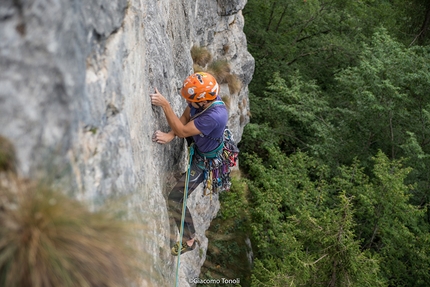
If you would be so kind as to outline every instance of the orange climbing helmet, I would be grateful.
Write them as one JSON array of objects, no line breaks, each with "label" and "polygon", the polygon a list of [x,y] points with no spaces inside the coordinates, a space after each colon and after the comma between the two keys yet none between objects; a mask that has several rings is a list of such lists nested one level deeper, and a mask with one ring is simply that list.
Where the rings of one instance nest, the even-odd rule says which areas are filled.
[{"label": "orange climbing helmet", "polygon": [[219,86],[215,78],[211,74],[204,72],[198,72],[191,75],[185,79],[181,92],[182,97],[191,102],[212,101],[217,97],[219,90]]}]

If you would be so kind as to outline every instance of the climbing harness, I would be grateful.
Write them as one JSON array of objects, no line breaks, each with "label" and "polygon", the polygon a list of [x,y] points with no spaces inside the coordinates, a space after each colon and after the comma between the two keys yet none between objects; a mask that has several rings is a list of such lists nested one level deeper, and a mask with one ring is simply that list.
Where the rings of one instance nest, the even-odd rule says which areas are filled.
[{"label": "climbing harness", "polygon": [[[184,194],[182,211],[181,222],[180,231],[179,242],[182,244],[184,228],[185,214],[186,206],[187,204],[188,186],[190,174],[191,165],[194,152],[194,144],[190,144],[192,145],[189,148],[189,153],[188,166],[186,174],[186,179],[185,181]],[[180,262],[180,257],[182,249],[183,248],[178,248],[178,257],[176,271],[176,277],[175,286],[177,287],[178,285],[178,281]]]},{"label": "climbing harness", "polygon": [[231,179],[230,177],[231,167],[236,167],[239,150],[234,143],[231,132],[228,128],[225,128],[223,138],[221,144],[215,150],[208,153],[204,153],[196,149],[196,159],[204,166],[204,195],[211,195],[223,191],[229,190],[231,186]]}]

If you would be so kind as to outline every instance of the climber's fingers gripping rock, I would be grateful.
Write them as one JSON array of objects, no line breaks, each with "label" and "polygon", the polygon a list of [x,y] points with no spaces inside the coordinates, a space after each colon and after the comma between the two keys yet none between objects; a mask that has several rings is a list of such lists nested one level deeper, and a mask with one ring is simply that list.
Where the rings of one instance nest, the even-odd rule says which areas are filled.
[{"label": "climber's fingers gripping rock", "polygon": [[150,93],[151,101],[152,105],[164,107],[164,106],[169,105],[169,103],[164,96],[160,93],[159,92],[157,88],[155,88],[155,93],[151,94]]},{"label": "climber's fingers gripping rock", "polygon": [[168,143],[173,140],[175,136],[173,132],[165,133],[158,130],[154,132],[152,139],[153,141],[158,143],[160,144],[164,144]]},{"label": "climber's fingers gripping rock", "polygon": [[[168,133],[166,133],[162,132],[158,130],[156,131],[155,131],[152,137],[152,140],[160,144],[164,144],[168,143],[174,139],[175,135],[172,131]],[[157,88],[155,88],[155,93],[151,94],[150,93],[151,101],[152,105],[159,106],[164,108],[170,105],[169,103],[163,95],[159,92]]]}]

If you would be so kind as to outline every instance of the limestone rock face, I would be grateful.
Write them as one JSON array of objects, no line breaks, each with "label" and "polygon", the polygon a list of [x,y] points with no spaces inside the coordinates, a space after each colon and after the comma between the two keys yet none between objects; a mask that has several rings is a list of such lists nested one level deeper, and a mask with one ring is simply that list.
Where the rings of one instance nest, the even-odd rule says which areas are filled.
[{"label": "limestone rock face", "polygon": [[[48,176],[67,185],[67,191],[77,198],[91,203],[95,206],[111,195],[123,195],[129,198],[133,216],[149,227],[142,246],[151,253],[149,268],[143,276],[142,286],[173,286],[177,258],[171,256],[169,234],[177,232],[174,227],[170,228],[166,204],[167,194],[175,182],[175,175],[185,170],[187,151],[183,140],[178,138],[166,145],[154,144],[151,139],[155,130],[169,131],[162,109],[151,105],[149,94],[156,88],[169,100],[175,112],[180,115],[185,107],[185,102],[178,94],[184,78],[193,72],[190,50],[193,45],[206,47],[216,59],[226,59],[231,63],[232,71],[244,82],[240,92],[231,96],[229,127],[233,131],[236,141],[240,140],[243,128],[249,121],[248,85],[252,78],[254,61],[247,49],[243,28],[244,22],[241,12],[247,0],[197,0],[102,0],[88,1],[66,0],[41,0],[27,1],[1,0],[0,5],[0,133],[15,145],[19,162],[19,170],[22,175],[32,177]],[[200,268],[204,262],[207,246],[205,232],[219,208],[218,197],[202,197],[202,190],[198,189],[190,196],[188,204],[193,215],[201,243],[200,249],[181,256],[180,286],[195,286],[189,280],[199,276]],[[228,94],[228,86],[222,86],[221,93]]]}]

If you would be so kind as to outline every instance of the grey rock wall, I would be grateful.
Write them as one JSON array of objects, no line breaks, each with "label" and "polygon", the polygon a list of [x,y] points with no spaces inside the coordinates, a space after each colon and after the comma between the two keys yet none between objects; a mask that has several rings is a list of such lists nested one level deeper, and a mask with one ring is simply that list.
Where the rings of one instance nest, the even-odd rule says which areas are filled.
[{"label": "grey rock wall", "polygon": [[[229,126],[233,130],[236,140],[240,140],[243,128],[249,120],[248,86],[253,74],[254,60],[247,51],[241,12],[247,0],[226,1],[222,0],[97,0],[91,1],[69,0],[36,0],[32,1],[2,0],[0,4],[0,134],[14,142],[18,155],[20,174],[34,178],[48,176],[63,184],[73,196],[91,203],[94,207],[105,198],[114,195],[126,196],[129,200],[130,215],[149,226],[141,245],[152,254],[147,272],[143,275],[142,286],[173,286],[177,258],[170,256],[169,234],[177,231],[169,227],[166,200],[169,189],[175,184],[175,175],[185,170],[186,160],[186,148],[183,140],[178,138],[166,146],[151,142],[153,130],[170,130],[161,109],[150,104],[149,95],[156,86],[170,102],[175,112],[180,115],[185,105],[178,92],[184,78],[192,72],[192,61],[189,51],[193,45],[206,46],[218,58],[230,60],[232,72],[238,75],[244,84],[240,92],[231,96],[231,104]],[[202,197],[202,190],[198,189],[188,199],[202,244],[200,249],[181,256],[180,286],[189,286],[189,280],[199,276],[200,268],[204,262],[207,246],[206,230],[219,208],[218,197]],[[223,86],[220,93],[228,95],[228,88]]]}]

